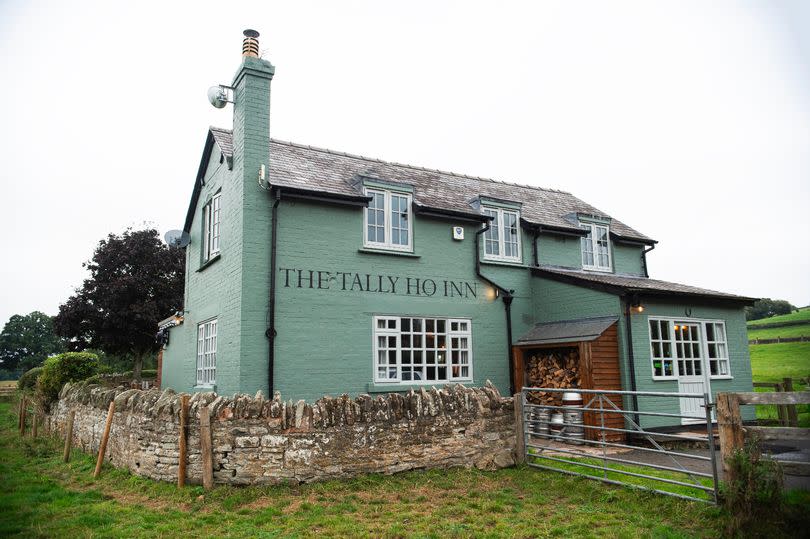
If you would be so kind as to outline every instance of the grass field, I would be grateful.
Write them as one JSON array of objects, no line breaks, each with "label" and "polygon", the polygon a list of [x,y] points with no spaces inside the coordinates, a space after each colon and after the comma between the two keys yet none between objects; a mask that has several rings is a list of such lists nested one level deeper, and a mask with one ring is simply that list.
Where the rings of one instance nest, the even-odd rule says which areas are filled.
[{"label": "grass field", "polygon": [[800,325],[783,327],[759,329],[748,329],[748,336],[749,340],[760,338],[761,339],[773,339],[779,337],[785,338],[805,336],[810,338],[810,323],[804,325]]},{"label": "grass field", "polygon": [[748,324],[749,328],[759,324],[768,324],[792,321],[806,321],[810,324],[810,307],[802,307],[799,311],[784,315],[780,315],[762,319],[749,321]]},{"label": "grass field", "polygon": [[[46,439],[20,439],[12,429],[17,424],[7,404],[0,405],[0,475],[3,479],[3,492],[0,496],[0,537],[280,537],[355,536],[394,537],[715,537],[721,534],[726,516],[714,506],[608,486],[592,481],[522,467],[492,472],[459,469],[378,476],[300,486],[220,487],[208,492],[194,486],[179,491],[174,485],[149,481],[106,466],[99,480],[92,480],[93,458],[75,450],[69,465],[61,462],[58,442]],[[791,536],[790,530],[804,530],[810,523],[810,496],[794,492],[786,523],[767,525],[770,537]]]},{"label": "grass field", "polygon": [[[782,382],[783,377],[790,377],[794,379],[794,391],[807,390],[808,386],[799,383],[798,379],[810,376],[810,342],[786,343],[754,345],[749,346],[754,382]],[[757,418],[773,420],[779,418],[776,406],[758,405],[757,410]],[[810,427],[810,405],[797,406],[799,427]],[[756,391],[771,391],[761,388]]]}]

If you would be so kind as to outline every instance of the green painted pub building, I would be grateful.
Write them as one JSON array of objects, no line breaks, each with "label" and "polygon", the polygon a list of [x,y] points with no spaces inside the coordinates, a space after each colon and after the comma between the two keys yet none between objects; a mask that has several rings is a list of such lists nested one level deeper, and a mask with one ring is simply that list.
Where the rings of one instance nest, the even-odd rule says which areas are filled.
[{"label": "green painted pub building", "polygon": [[[752,299],[648,278],[645,257],[657,242],[568,193],[377,160],[270,138],[270,97],[274,66],[258,56],[257,33],[245,34],[242,61],[231,85],[233,129],[209,129],[183,229],[192,237],[186,249],[185,302],[183,312],[163,323],[162,385],[180,391],[214,391],[224,394],[280,391],[284,398],[313,400],[325,395],[397,392],[450,383],[481,385],[488,379],[505,394],[522,385],[524,364],[515,357],[534,346],[567,346],[599,337],[607,327],[614,333],[615,376],[621,388],[648,391],[712,392],[753,388],[743,307]],[[646,407],[677,408],[677,399],[647,402]],[[687,398],[679,404],[684,413],[703,416]]]}]

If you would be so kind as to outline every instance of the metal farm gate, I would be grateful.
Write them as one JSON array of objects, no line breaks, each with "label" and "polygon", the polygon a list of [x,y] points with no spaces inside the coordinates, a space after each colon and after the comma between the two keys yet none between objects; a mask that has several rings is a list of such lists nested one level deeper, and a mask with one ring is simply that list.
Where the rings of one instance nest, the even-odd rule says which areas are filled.
[{"label": "metal farm gate", "polygon": [[[712,421],[712,405],[709,394],[542,388],[527,387],[520,392],[523,440],[526,463],[530,466],[686,499],[716,503],[718,498],[718,477]],[[689,399],[692,406],[696,405],[705,409],[705,417],[699,420],[693,415],[685,415],[652,410],[661,409],[679,409],[680,399]],[[689,432],[673,433],[647,430],[640,425],[647,422],[672,423],[683,426]],[[560,394],[567,394],[568,401],[560,403]],[[581,396],[581,400],[571,399],[572,392]],[[642,422],[640,416],[656,418]]]}]

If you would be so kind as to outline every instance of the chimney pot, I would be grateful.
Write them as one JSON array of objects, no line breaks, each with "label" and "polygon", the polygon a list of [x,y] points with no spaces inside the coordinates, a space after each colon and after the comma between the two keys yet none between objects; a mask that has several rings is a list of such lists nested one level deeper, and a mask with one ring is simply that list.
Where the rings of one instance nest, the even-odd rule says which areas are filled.
[{"label": "chimney pot", "polygon": [[244,38],[242,48],[242,56],[259,57],[259,45],[258,38],[260,34],[256,31],[251,29],[247,29],[243,31]]}]

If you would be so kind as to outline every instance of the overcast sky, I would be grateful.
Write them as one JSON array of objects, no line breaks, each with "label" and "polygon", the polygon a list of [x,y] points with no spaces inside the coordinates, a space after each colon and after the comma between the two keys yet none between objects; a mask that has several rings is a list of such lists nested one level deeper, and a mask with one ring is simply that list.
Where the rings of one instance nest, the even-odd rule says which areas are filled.
[{"label": "overcast sky", "polygon": [[304,2],[131,2],[60,2],[0,0],[0,147],[2,191],[0,217],[0,325],[14,314],[40,310],[53,315],[86,275],[82,265],[105,234],[150,224],[162,231],[182,227],[208,125],[231,127],[231,109],[214,110],[205,99],[208,86],[230,82],[239,62],[243,28],[259,29],[262,52],[277,68],[272,87],[272,137],[406,163],[568,191],[661,242],[648,258],[652,277],[750,296],[783,298],[803,307],[810,299],[810,2],[439,2]]}]

